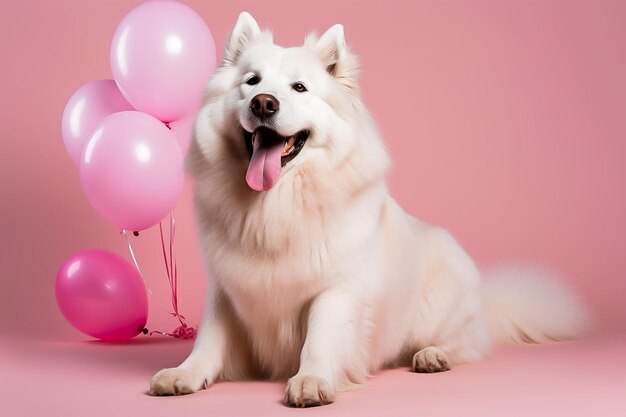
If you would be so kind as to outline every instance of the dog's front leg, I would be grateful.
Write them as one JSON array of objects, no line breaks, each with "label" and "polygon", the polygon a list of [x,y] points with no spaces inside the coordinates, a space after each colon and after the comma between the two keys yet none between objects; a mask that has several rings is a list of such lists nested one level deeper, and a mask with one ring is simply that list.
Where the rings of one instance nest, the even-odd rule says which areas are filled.
[{"label": "dog's front leg", "polygon": [[230,306],[223,293],[219,291],[209,291],[204,316],[192,352],[182,364],[177,367],[163,369],[153,376],[150,385],[150,395],[181,395],[193,393],[207,387],[213,383],[223,368],[224,356],[229,331],[227,327],[229,323]]},{"label": "dog's front leg", "polygon": [[353,296],[345,289],[329,289],[317,297],[312,304],[308,319],[307,333],[300,357],[300,365],[298,373],[288,380],[285,395],[285,403],[290,406],[303,407],[317,406],[332,403],[336,396],[340,380],[344,377],[351,356],[356,350],[355,345],[358,341],[360,332],[359,307]]}]

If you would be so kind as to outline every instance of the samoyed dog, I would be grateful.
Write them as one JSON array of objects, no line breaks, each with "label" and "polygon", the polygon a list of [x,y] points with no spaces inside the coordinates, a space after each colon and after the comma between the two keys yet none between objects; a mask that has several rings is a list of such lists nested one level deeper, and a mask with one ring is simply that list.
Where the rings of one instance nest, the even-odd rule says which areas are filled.
[{"label": "samoyed dog", "polygon": [[439,372],[486,357],[495,341],[538,342],[576,338],[584,327],[584,313],[575,298],[554,280],[518,268],[501,271],[487,278],[446,230],[423,223],[407,214],[388,193],[385,178],[391,163],[374,123],[359,96],[357,59],[345,44],[343,26],[335,25],[318,38],[310,34],[300,47],[284,48],[274,44],[271,33],[262,31],[249,13],[241,13],[225,48],[224,61],[210,81],[195,125],[195,138],[188,156],[188,167],[195,180],[195,203],[205,265],[210,278],[205,312],[192,353],[179,367],[161,370],[151,380],[152,395],[189,395],[218,381],[263,378],[287,380],[284,402],[291,406],[306,407],[332,403],[340,390],[361,382],[384,367],[407,366],[419,373]]}]

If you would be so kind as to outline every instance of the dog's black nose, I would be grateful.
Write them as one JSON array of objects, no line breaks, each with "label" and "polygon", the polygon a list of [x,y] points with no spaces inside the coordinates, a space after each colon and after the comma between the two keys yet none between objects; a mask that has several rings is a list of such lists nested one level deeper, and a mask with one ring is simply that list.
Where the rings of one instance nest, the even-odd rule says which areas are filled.
[{"label": "dog's black nose", "polygon": [[263,119],[268,118],[274,115],[279,109],[280,104],[277,98],[272,95],[268,94],[258,94],[251,100],[250,109],[255,116]]}]

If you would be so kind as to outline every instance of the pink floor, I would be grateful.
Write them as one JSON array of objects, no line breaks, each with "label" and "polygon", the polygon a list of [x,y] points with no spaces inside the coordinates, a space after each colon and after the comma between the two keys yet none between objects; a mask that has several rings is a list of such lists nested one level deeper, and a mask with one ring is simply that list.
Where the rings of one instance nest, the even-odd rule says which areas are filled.
[{"label": "pink floor", "polygon": [[371,379],[366,385],[342,394],[336,403],[329,406],[306,410],[288,409],[281,404],[283,383],[255,382],[218,383],[208,390],[191,396],[155,398],[146,394],[150,377],[160,367],[177,365],[191,349],[191,342],[144,336],[128,344],[113,345],[92,341],[71,341],[63,342],[6,340],[2,342],[2,378],[3,416],[19,417],[24,416],[94,417],[101,416],[272,416],[289,415],[366,416],[626,416],[626,335],[613,334],[580,342],[545,345],[508,346],[499,348],[487,361],[458,367],[450,372],[428,375],[413,374],[404,369],[386,371]]}]

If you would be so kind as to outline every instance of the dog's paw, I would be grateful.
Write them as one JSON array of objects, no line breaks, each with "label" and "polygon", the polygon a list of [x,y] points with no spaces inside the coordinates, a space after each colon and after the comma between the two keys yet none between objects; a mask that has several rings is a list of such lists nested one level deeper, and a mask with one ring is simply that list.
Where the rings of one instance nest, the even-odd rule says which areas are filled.
[{"label": "dog's paw", "polygon": [[414,356],[412,362],[412,368],[414,372],[423,373],[432,373],[446,371],[450,369],[450,362],[447,356],[443,351],[436,347],[431,346],[418,351]]},{"label": "dog's paw", "polygon": [[322,378],[315,376],[300,376],[296,375],[289,380],[286,388],[284,401],[286,405],[294,407],[311,407],[329,404],[335,400],[336,392],[329,382]]},{"label": "dog's paw", "polygon": [[179,395],[184,395],[193,393],[208,387],[208,381],[200,373],[185,369],[177,368],[168,368],[160,370],[152,379],[150,385],[150,395],[156,396]]}]

